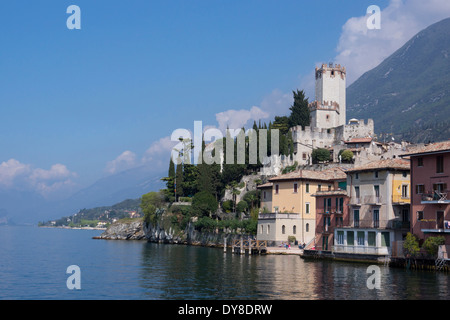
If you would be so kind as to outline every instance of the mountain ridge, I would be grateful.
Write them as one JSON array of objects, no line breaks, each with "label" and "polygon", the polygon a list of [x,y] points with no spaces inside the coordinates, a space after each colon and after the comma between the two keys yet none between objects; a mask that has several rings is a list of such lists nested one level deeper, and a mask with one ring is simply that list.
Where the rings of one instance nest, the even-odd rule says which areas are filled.
[{"label": "mountain ridge", "polygon": [[446,18],[426,28],[418,33],[375,68],[366,72],[347,88],[347,118],[373,118],[375,125],[376,134],[390,134],[394,137],[416,143],[445,140],[450,137],[450,94],[448,89],[450,85],[450,18]]}]

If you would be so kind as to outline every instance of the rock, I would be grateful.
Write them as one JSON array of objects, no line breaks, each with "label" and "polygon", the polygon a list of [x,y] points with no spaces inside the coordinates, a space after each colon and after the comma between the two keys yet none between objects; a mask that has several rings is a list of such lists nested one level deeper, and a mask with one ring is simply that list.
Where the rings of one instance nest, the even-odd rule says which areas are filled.
[{"label": "rock", "polygon": [[132,220],[124,220],[116,222],[109,226],[106,231],[102,233],[99,237],[95,237],[96,239],[115,240],[146,240],[146,236],[143,229],[143,219],[134,219]]}]

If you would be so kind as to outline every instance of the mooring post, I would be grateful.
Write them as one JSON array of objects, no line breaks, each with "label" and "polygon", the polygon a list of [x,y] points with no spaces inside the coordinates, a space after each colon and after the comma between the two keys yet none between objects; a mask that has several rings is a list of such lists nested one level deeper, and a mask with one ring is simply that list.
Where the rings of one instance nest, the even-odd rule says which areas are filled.
[{"label": "mooring post", "polygon": [[223,250],[225,254],[227,250],[227,240],[225,236],[224,238],[224,247]]}]

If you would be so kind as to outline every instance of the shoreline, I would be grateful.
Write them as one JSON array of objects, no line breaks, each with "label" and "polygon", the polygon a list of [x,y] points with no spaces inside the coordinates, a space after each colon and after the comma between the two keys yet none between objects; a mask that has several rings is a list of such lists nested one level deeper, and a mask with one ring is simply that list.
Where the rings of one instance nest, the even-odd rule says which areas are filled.
[{"label": "shoreline", "polygon": [[100,230],[104,231],[108,228],[92,227],[76,227],[58,226],[39,226],[37,227],[44,228],[53,228],[64,229],[81,230]]}]

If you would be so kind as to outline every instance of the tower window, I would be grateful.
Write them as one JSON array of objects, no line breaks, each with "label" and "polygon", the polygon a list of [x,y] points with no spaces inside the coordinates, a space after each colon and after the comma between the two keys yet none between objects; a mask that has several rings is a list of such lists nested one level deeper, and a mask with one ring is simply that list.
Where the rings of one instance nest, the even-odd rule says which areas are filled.
[{"label": "tower window", "polygon": [[331,71],[331,76],[334,76],[335,74],[334,70]]}]

